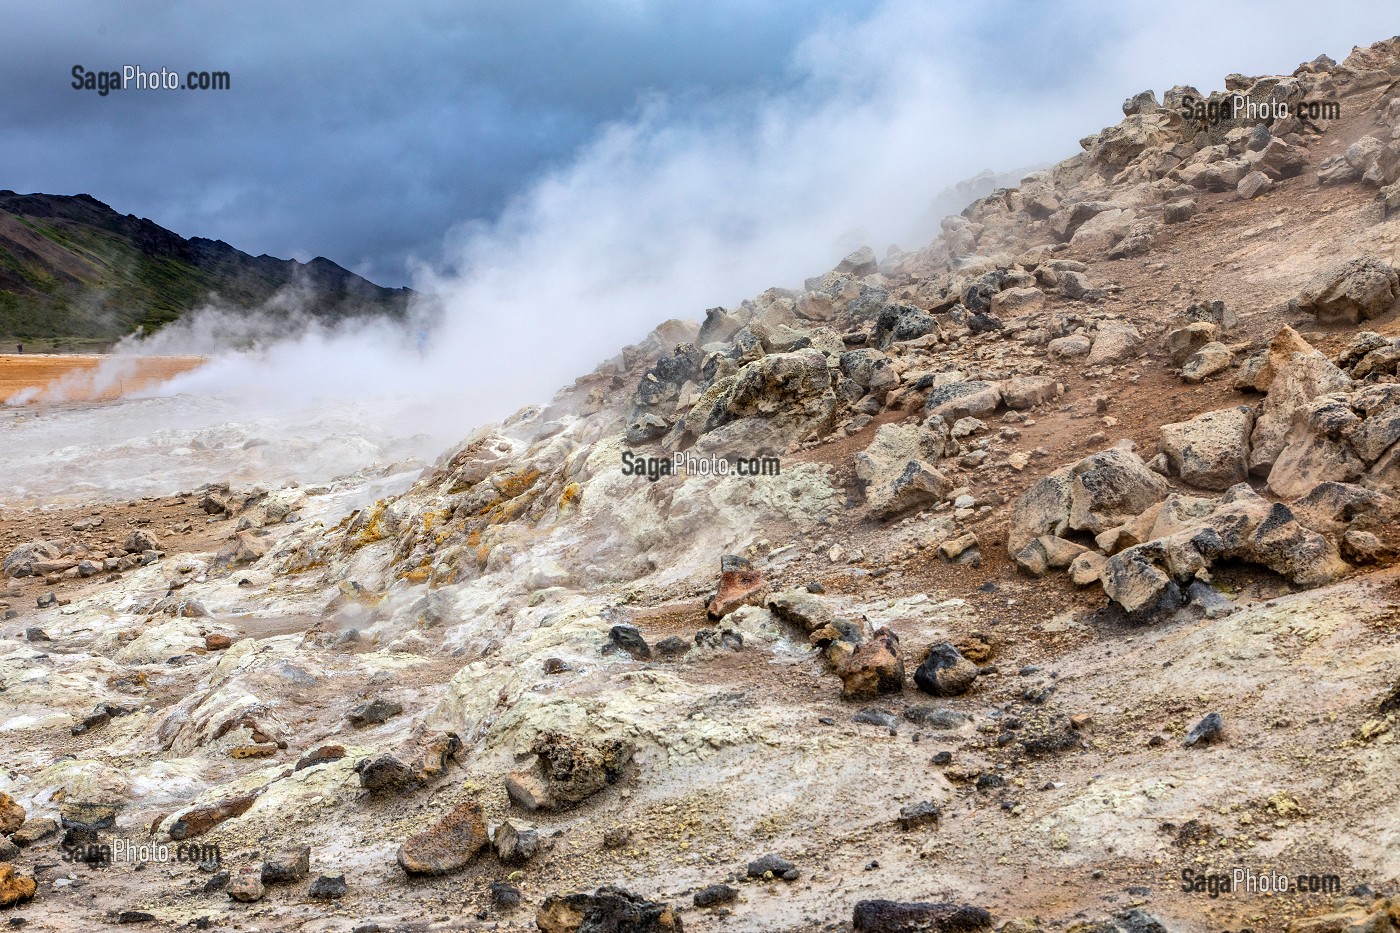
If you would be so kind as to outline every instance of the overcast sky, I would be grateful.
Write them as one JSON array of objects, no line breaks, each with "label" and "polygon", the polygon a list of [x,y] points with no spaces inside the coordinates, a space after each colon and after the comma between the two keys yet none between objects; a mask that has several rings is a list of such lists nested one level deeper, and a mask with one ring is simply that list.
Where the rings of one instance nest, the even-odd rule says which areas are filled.
[{"label": "overcast sky", "polygon": [[[837,71],[845,54],[855,80],[882,55],[881,45],[905,43],[974,74],[995,107],[1013,106],[1021,90],[1042,109],[1061,86],[1068,107],[1058,136],[1035,120],[1036,144],[1006,151],[1004,163],[966,167],[1006,169],[1073,153],[1073,140],[1120,117],[1117,101],[1144,87],[1193,80],[1209,90],[1229,70],[1279,71],[1326,50],[1341,59],[1353,42],[1370,42],[1393,32],[1375,13],[1377,4],[1330,4],[1327,18],[1299,30],[1298,14],[1316,6],[1268,3],[1161,5],[985,2],[937,19],[926,33],[902,37],[890,11],[920,4],[825,0],[671,0],[346,2],[200,4],[165,1],[36,3],[0,0],[0,33],[7,37],[0,63],[0,188],[95,196],[121,211],[145,216],[184,235],[223,239],[248,252],[301,258],[323,255],[389,286],[410,283],[413,258],[441,269],[447,231],[495,221],[505,206],[550,173],[564,171],[610,127],[628,126],[660,102],[694,131],[708,108],[732,115],[748,99],[821,94],[811,63],[820,59],[827,81],[851,86]],[[118,69],[127,64],[156,69],[229,71],[229,91],[96,93],[71,89],[71,68]],[[930,103],[930,122],[941,107],[977,107],[974,94]],[[872,19],[891,36],[877,41]]]},{"label": "overcast sky", "polygon": [[[739,89],[782,88],[794,43],[831,15],[860,16],[872,3],[817,0],[666,2],[615,0],[532,2],[382,2],[197,4],[168,2],[5,3],[0,29],[8,38],[0,66],[0,188],[63,194],[89,193],[121,211],[143,215],[186,236],[221,238],[246,251],[307,259],[321,254],[391,285],[405,284],[408,255],[434,260],[449,226],[495,215],[509,196],[542,170],[565,160],[605,122],[628,118],[648,96],[722,95]],[[126,63],[154,69],[229,71],[229,91],[98,94],[72,89],[71,69],[118,70]]]}]

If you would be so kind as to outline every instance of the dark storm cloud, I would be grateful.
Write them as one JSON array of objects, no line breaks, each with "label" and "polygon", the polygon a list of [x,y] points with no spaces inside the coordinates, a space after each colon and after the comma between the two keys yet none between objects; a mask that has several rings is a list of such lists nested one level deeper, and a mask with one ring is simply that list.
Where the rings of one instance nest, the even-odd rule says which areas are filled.
[{"label": "dark storm cloud", "polygon": [[[466,219],[494,217],[509,196],[540,170],[567,160],[605,121],[628,118],[648,93],[679,95],[784,86],[791,47],[839,5],[832,0],[792,0],[782,3],[416,3],[409,9],[380,2],[208,5],[148,1],[118,5],[93,0],[67,4],[0,4],[7,53],[0,60],[0,188],[70,194],[87,192],[120,210],[150,218],[185,235],[221,238],[251,252],[303,258],[322,254],[388,284],[404,284],[409,257],[437,260],[444,231]],[[129,91],[104,96],[70,87],[75,63],[91,71],[140,67],[231,72],[231,91]],[[842,4],[843,15],[860,14],[872,3]]]}]

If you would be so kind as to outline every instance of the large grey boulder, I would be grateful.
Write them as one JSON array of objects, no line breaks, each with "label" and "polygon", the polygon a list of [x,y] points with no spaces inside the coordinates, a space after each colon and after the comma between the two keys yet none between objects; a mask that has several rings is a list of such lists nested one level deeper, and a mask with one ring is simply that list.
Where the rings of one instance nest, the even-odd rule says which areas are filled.
[{"label": "large grey boulder", "polygon": [[1070,469],[1071,487],[1068,525],[1070,529],[1087,531],[1095,534],[1122,524],[1166,497],[1171,488],[1163,478],[1150,470],[1136,454],[1127,449],[1117,447],[1085,457]]},{"label": "large grey boulder", "polygon": [[1362,420],[1351,408],[1345,395],[1332,395],[1315,399],[1309,406],[1305,415],[1296,421],[1268,475],[1269,490],[1282,497],[1290,499],[1305,495],[1320,483],[1330,481],[1349,482],[1360,477],[1366,467],[1355,455],[1345,438],[1361,426]]},{"label": "large grey boulder", "polygon": [[0,564],[0,573],[9,577],[19,577],[28,576],[34,573],[34,566],[39,563],[56,559],[62,555],[62,542],[39,539],[15,547]]},{"label": "large grey boulder", "polygon": [[1060,386],[1054,379],[1044,376],[1018,376],[1004,381],[1000,385],[1002,400],[1008,408],[1016,410],[1027,410],[1054,400],[1059,394]]},{"label": "large grey boulder", "polygon": [[1110,558],[1100,575],[1105,594],[1129,614],[1143,618],[1183,605],[1185,589],[1195,580],[1204,577],[1213,563],[1225,558],[1263,565],[1301,586],[1315,586],[1336,580],[1349,569],[1331,538],[1305,526],[1288,506],[1266,500],[1243,483],[1228,488],[1209,513],[1187,521],[1170,533],[1124,549]]},{"label": "large grey boulder", "polygon": [[1203,489],[1222,491],[1247,479],[1249,440],[1254,423],[1254,411],[1249,405],[1205,413],[1188,421],[1164,425],[1159,432],[1161,452],[1165,455],[1170,472],[1187,484]]},{"label": "large grey boulder", "polygon": [[1251,435],[1249,463],[1251,472],[1256,475],[1267,476],[1287,443],[1295,422],[1306,417],[1313,400],[1323,395],[1349,391],[1353,381],[1313,347],[1305,351],[1279,355],[1280,359],[1271,364],[1274,369],[1268,392]]},{"label": "large grey boulder", "polygon": [[999,385],[995,382],[972,380],[932,387],[926,399],[925,410],[929,416],[940,417],[950,423],[965,417],[980,417],[994,413],[1003,401]]},{"label": "large grey boulder", "polygon": [[1355,324],[1372,318],[1391,308],[1400,294],[1400,277],[1387,261],[1371,257],[1359,257],[1329,268],[1311,280],[1298,296],[1299,308],[1315,315],[1319,323],[1344,323]]},{"label": "large grey boulder", "polygon": [[1095,337],[1090,351],[1085,361],[1086,365],[1091,366],[1118,364],[1140,355],[1143,340],[1141,332],[1134,325],[1124,322],[1112,322],[1100,327]]},{"label": "large grey boulder", "polygon": [[732,425],[740,426],[729,431],[737,442],[756,432],[766,437],[766,446],[785,449],[803,440],[829,431],[838,407],[825,355],[817,349],[808,348],[788,353],[770,354],[745,365],[734,375],[718,380],[707,389],[685,415],[686,430],[695,435],[704,435]]},{"label": "large grey boulder", "polygon": [[865,484],[867,501],[873,514],[879,518],[934,504],[951,490],[951,482],[931,465],[945,454],[956,450],[956,442],[952,441],[945,423],[934,417],[922,424],[908,423],[883,425],[877,431],[870,445],[855,455],[856,477]]}]

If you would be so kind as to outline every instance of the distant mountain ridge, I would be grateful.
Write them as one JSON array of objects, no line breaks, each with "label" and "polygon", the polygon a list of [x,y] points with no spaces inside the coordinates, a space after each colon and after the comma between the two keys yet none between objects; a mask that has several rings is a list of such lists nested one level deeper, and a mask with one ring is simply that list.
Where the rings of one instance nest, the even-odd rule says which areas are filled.
[{"label": "distant mountain ridge", "polygon": [[20,194],[0,189],[0,338],[117,338],[138,329],[151,331],[212,300],[232,307],[258,308],[283,289],[296,287],[299,308],[318,317],[331,319],[380,314],[402,318],[414,293],[409,288],[385,289],[320,256],[306,263],[263,255],[254,257],[222,241],[196,237],[187,239],[147,219],[120,213],[89,195]]}]

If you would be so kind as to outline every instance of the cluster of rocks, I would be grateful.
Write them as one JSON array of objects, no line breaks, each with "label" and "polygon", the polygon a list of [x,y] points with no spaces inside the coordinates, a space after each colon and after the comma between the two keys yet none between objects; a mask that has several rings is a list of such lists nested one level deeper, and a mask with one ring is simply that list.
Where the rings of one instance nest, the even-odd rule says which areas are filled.
[{"label": "cluster of rocks", "polygon": [[[1126,445],[1092,455],[1040,479],[1015,504],[1007,549],[1020,567],[1037,576],[1053,569],[1068,569],[1077,584],[1100,582],[1112,600],[1133,613],[1179,606],[1192,581],[1208,582],[1210,565],[1225,558],[1260,564],[1305,587],[1333,581],[1349,569],[1344,556],[1359,562],[1372,562],[1395,552],[1388,532],[1400,503],[1391,494],[1400,478],[1400,386],[1380,381],[1357,389],[1354,379],[1285,326],[1266,348],[1250,359],[1235,381],[1239,387],[1267,393],[1262,403],[1208,412],[1184,422],[1162,425],[1157,456],[1147,465]],[[1375,380],[1387,378],[1382,365],[1391,343],[1374,335],[1360,335],[1339,360]],[[1172,493],[1163,475],[1197,489],[1224,493],[1217,498]],[[1251,477],[1265,477],[1269,491],[1293,505],[1267,500],[1247,483]]]},{"label": "cluster of rocks", "polygon": [[62,539],[39,539],[14,547],[0,564],[0,572],[9,578],[42,577],[47,584],[55,585],[62,581],[123,572],[159,559],[164,555],[159,538],[147,531],[137,528],[127,536],[121,547],[104,550],[90,548],[79,542]]},{"label": "cluster of rocks", "polygon": [[[842,682],[841,697],[850,700],[865,700],[902,692],[906,681],[906,668],[898,636],[889,628],[872,628],[864,618],[857,620],[838,617],[822,597],[800,590],[776,593],[769,602],[769,608],[777,617],[799,628]],[[948,641],[929,645],[913,675],[916,686],[929,695],[941,697],[959,696],[971,689],[979,675],[979,668]]]}]

